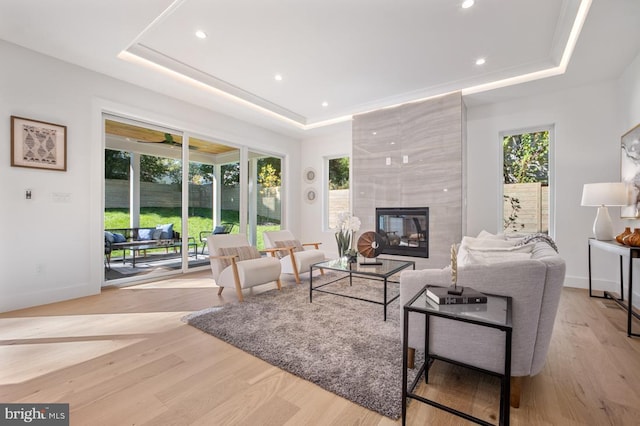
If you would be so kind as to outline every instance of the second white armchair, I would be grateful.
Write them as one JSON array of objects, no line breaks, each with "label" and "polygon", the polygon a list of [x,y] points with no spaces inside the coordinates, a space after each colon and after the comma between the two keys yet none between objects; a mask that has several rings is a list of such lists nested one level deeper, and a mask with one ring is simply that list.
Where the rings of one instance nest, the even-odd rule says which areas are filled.
[{"label": "second white armchair", "polygon": [[[304,244],[300,243],[290,231],[286,230],[268,231],[263,233],[265,246],[274,257],[279,257],[282,269],[282,273],[293,274],[297,283],[300,284],[300,274],[308,273],[311,265],[325,260],[324,252],[319,250],[320,243],[308,243]],[[322,275],[325,272],[321,270]]]}]

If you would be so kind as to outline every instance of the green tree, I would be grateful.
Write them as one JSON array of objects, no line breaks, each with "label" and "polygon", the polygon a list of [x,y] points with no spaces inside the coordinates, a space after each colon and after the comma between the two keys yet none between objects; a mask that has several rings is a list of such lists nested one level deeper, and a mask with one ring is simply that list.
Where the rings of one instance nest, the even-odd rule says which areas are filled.
[{"label": "green tree", "polygon": [[214,166],[210,164],[199,163],[191,162],[189,165],[189,170],[190,182],[199,185],[204,185],[213,183],[214,171]]},{"label": "green tree", "polygon": [[106,149],[105,152],[105,179],[112,179],[129,180],[130,156],[128,152]]},{"label": "green tree", "polygon": [[264,187],[276,187],[281,186],[281,159],[274,157],[259,158],[257,165],[258,167],[258,183]]},{"label": "green tree", "polygon": [[178,160],[148,155],[140,155],[140,181],[143,182],[170,183],[181,183],[181,162]]},{"label": "green tree", "polygon": [[549,144],[549,131],[540,131],[542,132],[527,133],[516,135],[511,135],[503,137],[503,175],[505,184],[518,183],[542,182],[544,184],[548,184],[548,172],[549,164],[548,160]]},{"label": "green tree", "polygon": [[349,168],[350,166],[349,157],[342,157],[329,160],[329,190],[342,189],[349,189]]},{"label": "green tree", "polygon": [[234,187],[239,185],[240,179],[240,167],[239,163],[232,163],[228,164],[225,164],[221,166],[222,185],[230,187]]},{"label": "green tree", "polygon": [[[182,184],[182,169],[180,160],[149,155],[140,155],[140,181],[147,182]],[[130,157],[129,152],[106,149],[105,154],[105,179],[129,179]],[[258,160],[258,167],[259,173],[258,182],[265,187],[276,187],[281,185],[281,159],[274,157],[266,157]],[[190,182],[200,184],[208,184],[213,182],[214,165],[209,164],[190,162],[189,167]],[[239,184],[240,170],[240,163],[229,163],[221,166],[223,185],[228,186],[235,186]]]},{"label": "green tree", "polygon": [[279,174],[271,164],[266,164],[259,169],[258,180],[259,184],[266,188],[278,187],[281,183],[281,178]]}]

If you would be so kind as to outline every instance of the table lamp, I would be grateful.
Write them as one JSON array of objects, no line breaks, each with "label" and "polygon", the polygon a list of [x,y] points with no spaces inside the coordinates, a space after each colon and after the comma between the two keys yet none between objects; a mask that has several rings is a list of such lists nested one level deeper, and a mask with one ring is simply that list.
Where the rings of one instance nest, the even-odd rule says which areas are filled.
[{"label": "table lamp", "polygon": [[626,184],[622,182],[613,182],[611,183],[598,183],[584,184],[581,205],[584,206],[598,206],[597,215],[593,227],[593,231],[594,235],[597,240],[613,240],[613,229],[611,220],[606,206],[624,206],[628,205],[628,194]]}]

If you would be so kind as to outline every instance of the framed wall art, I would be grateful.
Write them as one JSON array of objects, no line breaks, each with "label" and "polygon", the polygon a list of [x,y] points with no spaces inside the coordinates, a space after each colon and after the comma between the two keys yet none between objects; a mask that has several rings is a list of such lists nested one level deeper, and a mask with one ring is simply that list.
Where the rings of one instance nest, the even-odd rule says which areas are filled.
[{"label": "framed wall art", "polygon": [[11,166],[61,171],[66,171],[66,137],[67,131],[66,126],[20,117],[11,116]]},{"label": "framed wall art", "polygon": [[621,181],[626,183],[629,193],[629,205],[621,208],[621,218],[640,218],[640,124],[639,124],[626,133],[621,138]]}]

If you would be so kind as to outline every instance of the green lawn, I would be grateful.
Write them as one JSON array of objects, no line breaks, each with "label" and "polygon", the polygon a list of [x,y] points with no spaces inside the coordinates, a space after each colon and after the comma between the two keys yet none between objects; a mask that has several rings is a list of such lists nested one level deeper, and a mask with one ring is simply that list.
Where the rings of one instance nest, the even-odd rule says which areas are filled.
[{"label": "green lawn", "polygon": [[[181,208],[169,208],[155,207],[153,208],[142,208],[140,214],[140,227],[156,227],[157,225],[173,223],[173,229],[182,235],[181,222]],[[214,227],[212,220],[212,210],[204,208],[194,208],[189,210],[189,236],[194,238],[200,245],[199,236],[201,231],[211,232]],[[104,224],[105,229],[129,228],[129,213],[128,209],[105,209]],[[280,224],[265,218],[259,218],[259,223],[257,229],[257,246],[259,249],[264,248],[263,237],[263,231],[280,230]],[[239,233],[239,212],[232,210],[222,210],[221,215],[221,222],[230,222],[236,225],[232,233]]]}]

